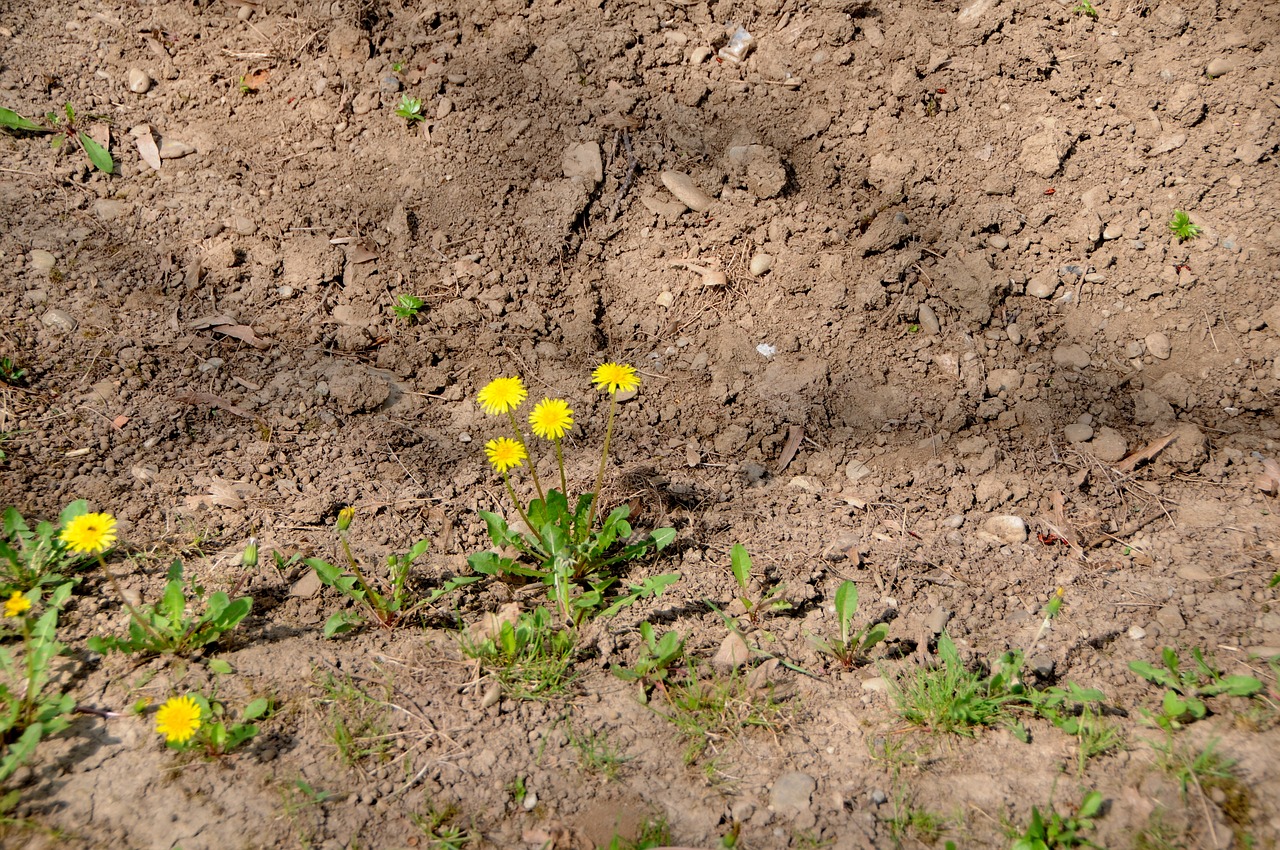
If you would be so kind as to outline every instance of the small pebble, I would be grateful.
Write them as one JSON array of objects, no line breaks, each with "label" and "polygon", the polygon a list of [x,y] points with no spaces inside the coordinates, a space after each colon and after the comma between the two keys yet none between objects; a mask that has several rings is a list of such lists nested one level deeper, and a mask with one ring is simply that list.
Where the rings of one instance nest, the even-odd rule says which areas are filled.
[{"label": "small pebble", "polygon": [[66,331],[73,331],[77,326],[77,322],[68,312],[54,308],[47,311],[41,318],[43,324],[48,327]]},{"label": "small pebble", "polygon": [[918,320],[921,327],[926,334],[932,335],[936,335],[940,333],[940,322],[934,310],[926,304],[921,304],[918,309]]},{"label": "small pebble", "polygon": [[1055,275],[1050,272],[1042,272],[1033,276],[1027,285],[1026,291],[1029,296],[1045,299],[1050,298],[1057,291],[1058,281]]},{"label": "small pebble", "polygon": [[1133,624],[1127,631],[1127,635],[1131,640],[1140,641],[1146,637],[1146,631],[1139,626]]},{"label": "small pebble", "polygon": [[1161,332],[1153,332],[1145,338],[1146,350],[1154,357],[1161,360],[1167,360],[1171,354],[1171,344],[1167,335]]},{"label": "small pebble", "polygon": [[1111,428],[1103,427],[1098,430],[1090,443],[1090,448],[1099,459],[1105,462],[1112,463],[1122,460],[1127,454],[1127,442],[1121,433]]},{"label": "small pebble", "polygon": [[989,236],[987,241],[989,246],[998,250],[1003,250],[1008,249],[1009,243],[1007,238],[999,234],[993,234]]},{"label": "small pebble", "polygon": [[1064,435],[1067,440],[1072,443],[1081,443],[1089,441],[1093,437],[1094,431],[1089,424],[1076,423],[1064,427]]},{"label": "small pebble", "polygon": [[1019,517],[1011,515],[997,515],[989,518],[983,523],[982,530],[987,534],[1004,543],[1015,544],[1026,542],[1028,535],[1028,531],[1025,521]]},{"label": "small pebble", "polygon": [[662,172],[660,176],[665,187],[680,201],[690,209],[697,212],[705,212],[713,205],[714,199],[699,188],[690,176],[681,172],[668,170]]},{"label": "small pebble", "polygon": [[1010,341],[1015,345],[1020,345],[1023,340],[1023,334],[1021,328],[1015,323],[1007,326],[1006,333]]},{"label": "small pebble", "polygon": [[38,249],[34,249],[29,254],[29,261],[32,269],[38,272],[46,273],[52,270],[56,263],[56,257],[50,252]]},{"label": "small pebble", "polygon": [[447,97],[442,97],[437,106],[436,115],[436,119],[440,120],[446,117],[452,112],[454,105],[452,100]]},{"label": "small pebble", "polygon": [[1205,70],[1206,75],[1212,78],[1220,77],[1234,69],[1234,63],[1230,57],[1217,57],[1208,63]]},{"label": "small pebble", "polygon": [[128,85],[129,91],[138,94],[146,93],[150,88],[152,84],[152,80],[146,72],[136,68],[130,68],[128,71]]},{"label": "small pebble", "polygon": [[770,271],[774,264],[774,260],[773,256],[762,253],[758,253],[752,256],[749,266],[750,272],[753,276],[759,277]]}]

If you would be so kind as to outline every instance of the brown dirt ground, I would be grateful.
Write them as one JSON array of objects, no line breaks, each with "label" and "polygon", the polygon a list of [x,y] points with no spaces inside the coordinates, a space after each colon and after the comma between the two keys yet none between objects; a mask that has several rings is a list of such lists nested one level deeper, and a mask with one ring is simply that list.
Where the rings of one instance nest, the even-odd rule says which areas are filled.
[{"label": "brown dirt ground", "polygon": [[[1280,834],[1280,737],[1275,673],[1258,659],[1280,653],[1277,504],[1255,481],[1280,440],[1280,199],[1277,195],[1280,7],[1264,0],[1201,3],[1101,0],[1096,20],[1052,0],[577,1],[49,2],[0,5],[0,102],[30,117],[69,103],[107,126],[119,173],[108,177],[34,136],[0,135],[0,352],[28,370],[26,387],[0,387],[1,503],[46,518],[77,497],[120,517],[123,544],[111,561],[128,591],[152,600],[175,553],[212,589],[235,585],[245,538],[262,540],[263,566],[245,585],[256,606],[240,630],[210,652],[235,667],[218,687],[230,701],[273,692],[282,707],[245,751],[215,762],[176,757],[129,706],[206,683],[202,661],[88,654],[87,635],[124,629],[127,615],[108,587],[87,572],[64,619],[65,679],[79,703],[124,715],[80,717],[13,778],[22,795],[6,846],[171,848],[431,846],[420,816],[447,810],[476,847],[595,846],[649,818],[666,821],[669,844],[709,847],[737,829],[741,847],[913,847],[933,839],[925,814],[958,846],[995,846],[1037,806],[1065,812],[1094,788],[1109,802],[1090,837],[1106,847],[1275,847]],[[571,481],[589,487],[606,408],[587,377],[606,358],[635,363],[644,385],[621,409],[607,499],[636,505],[638,527],[677,526],[676,554],[635,565],[633,575],[680,569],[683,581],[585,633],[570,693],[549,701],[491,700],[489,676],[460,653],[455,630],[507,600],[506,585],[470,587],[412,628],[323,640],[321,623],[345,603],[296,564],[276,571],[266,553],[335,555],[332,522],[341,505],[356,505],[355,546],[369,560],[431,538],[418,580],[433,587],[486,544],[477,508],[508,510],[479,447],[500,429],[473,401],[489,378],[519,372],[535,393],[568,397],[580,423],[568,447]],[[749,629],[750,642],[804,670],[765,669],[780,709],[774,725],[724,730],[689,764],[678,730],[606,669],[637,658],[641,620],[687,635],[690,656],[709,660],[726,632],[718,607],[733,599],[728,550],[740,541],[795,606]],[[1002,729],[963,739],[911,730],[895,713],[884,684],[926,665],[942,625],[973,664],[1024,647],[1050,679],[1104,690],[1125,745],[1077,769],[1075,739],[1038,720],[1027,744]],[[1162,694],[1127,669],[1168,647],[1207,649],[1222,669],[1263,679],[1264,698],[1211,700],[1212,715],[1171,738],[1182,753],[1208,746],[1236,762],[1230,782],[1184,789],[1158,759],[1167,737],[1141,722]],[[862,616],[892,615],[889,650],[853,672],[833,671],[807,638],[833,629],[833,591],[847,578],[862,589]],[[700,213],[673,199],[660,176],[682,171],[712,200]],[[612,777],[591,770],[579,741],[594,733],[623,759]],[[164,143],[159,171],[143,163],[130,131],[144,124]],[[756,37],[742,64],[714,56],[735,24]],[[1175,208],[1188,211],[1203,235],[1183,244],[1165,226]],[[422,99],[427,119],[416,129],[393,114],[402,92]],[[370,755],[344,761],[332,737],[340,721]],[[1036,642],[1041,609],[1060,586],[1067,604]],[[426,302],[414,325],[392,314],[399,293]],[[210,329],[209,316],[250,327],[258,345]],[[990,518],[1022,518],[1030,532],[993,534]],[[1170,434],[1175,441],[1138,464],[1123,459]],[[719,287],[678,261],[725,272]],[[348,683],[348,699],[324,691],[325,678]]]}]

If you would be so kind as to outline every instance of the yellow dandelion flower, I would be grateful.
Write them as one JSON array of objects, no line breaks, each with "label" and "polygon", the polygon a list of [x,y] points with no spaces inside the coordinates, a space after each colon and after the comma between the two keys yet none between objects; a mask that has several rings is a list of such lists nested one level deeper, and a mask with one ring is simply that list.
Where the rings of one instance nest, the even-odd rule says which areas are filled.
[{"label": "yellow dandelion flower", "polygon": [[60,534],[60,538],[73,553],[97,554],[106,551],[116,542],[116,520],[110,513],[87,513],[70,520]]},{"label": "yellow dandelion flower", "polygon": [[611,394],[615,394],[620,391],[629,392],[638,388],[640,382],[635,370],[631,365],[609,362],[597,367],[593,373],[592,380],[596,387]]},{"label": "yellow dandelion flower", "polygon": [[574,424],[573,412],[567,405],[566,400],[545,398],[535,406],[529,417],[529,421],[534,434],[541,438],[549,440],[560,440]]},{"label": "yellow dandelion flower", "polygon": [[525,448],[518,442],[509,438],[504,437],[486,442],[485,451],[491,465],[500,473],[504,473],[512,468],[521,466],[527,455]]},{"label": "yellow dandelion flower", "polygon": [[156,712],[156,732],[165,737],[167,743],[184,743],[192,738],[201,725],[201,708],[191,696],[169,698]]},{"label": "yellow dandelion flower", "polygon": [[498,415],[518,408],[527,397],[527,392],[520,377],[501,377],[493,380],[478,393],[477,400],[486,413],[492,415]]},{"label": "yellow dandelion flower", "polygon": [[18,591],[13,591],[12,595],[4,604],[4,617],[17,617],[26,611],[31,608],[31,601]]}]

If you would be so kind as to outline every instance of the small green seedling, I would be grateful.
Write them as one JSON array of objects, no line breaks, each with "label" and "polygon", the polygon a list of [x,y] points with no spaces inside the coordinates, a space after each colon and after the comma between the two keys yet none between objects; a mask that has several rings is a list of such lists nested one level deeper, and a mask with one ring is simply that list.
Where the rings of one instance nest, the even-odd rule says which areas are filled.
[{"label": "small green seedling", "polygon": [[401,294],[396,297],[396,302],[392,309],[396,315],[411,325],[417,319],[419,312],[424,305],[424,301],[420,298],[416,296],[407,294]]},{"label": "small green seedling", "polygon": [[62,114],[52,111],[45,115],[45,124],[40,124],[25,118],[12,110],[0,108],[0,126],[13,132],[42,133],[54,133],[50,146],[56,149],[60,148],[65,142],[70,141],[84,151],[91,164],[100,171],[109,174],[114,172],[114,162],[108,150],[78,127],[76,114],[71,104],[66,103]]},{"label": "small green seedling", "polygon": [[[129,653],[185,655],[194,652],[217,641],[222,635],[236,628],[251,610],[253,598],[243,596],[233,601],[226,592],[216,591],[206,598],[204,589],[195,579],[184,579],[182,560],[175,560],[170,567],[163,595],[155,605],[132,611],[128,638],[93,636],[88,639],[88,646],[93,651],[104,655],[113,650]],[[188,616],[188,590],[192,602],[203,603],[204,611],[197,616]]]},{"label": "small green seedling", "polygon": [[888,624],[882,622],[869,625],[857,631],[852,629],[852,621],[858,606],[858,591],[853,581],[844,581],[835,593],[835,607],[840,629],[840,639],[836,644],[820,638],[813,638],[815,648],[835,658],[848,670],[866,661],[868,651],[888,637]]},{"label": "small green seedling", "polygon": [[423,103],[421,99],[414,98],[406,94],[401,97],[399,104],[395,110],[395,115],[404,119],[411,125],[425,120],[426,116],[423,112]]},{"label": "small green seedling", "polygon": [[571,671],[577,635],[572,629],[557,627],[549,610],[541,606],[529,612],[521,612],[514,621],[504,620],[491,637],[476,640],[463,635],[460,646],[467,656],[476,659],[493,671],[508,694],[519,699],[543,698],[563,691],[572,678]]},{"label": "small green seedling", "polygon": [[1206,661],[1199,647],[1191,649],[1195,669],[1182,669],[1179,657],[1173,649],[1165,647],[1162,652],[1163,669],[1142,660],[1129,662],[1129,669],[1143,679],[1167,689],[1162,700],[1161,714],[1148,715],[1156,725],[1167,730],[1176,729],[1186,723],[1201,719],[1209,713],[1204,698],[1220,695],[1250,697],[1262,690],[1262,682],[1255,677],[1244,675],[1224,675]]},{"label": "small green seedling", "polygon": [[1093,827],[1093,820],[1102,810],[1103,798],[1100,792],[1092,791],[1085,795],[1076,814],[1065,818],[1051,810],[1047,821],[1036,806],[1032,808],[1031,822],[1025,831],[1016,835],[1010,850],[1054,850],[1058,848],[1089,847],[1097,846],[1079,834]]},{"label": "small green seedling", "polygon": [[346,560],[345,569],[317,558],[306,558],[303,562],[314,570],[321,583],[334,588],[362,607],[364,611],[341,610],[331,615],[324,625],[323,632],[326,638],[347,632],[371,619],[383,628],[389,629],[405,623],[415,614],[441,597],[482,578],[478,576],[455,577],[447,581],[424,598],[415,601],[410,598],[409,580],[413,563],[428,550],[429,540],[420,540],[404,554],[395,553],[387,557],[387,576],[371,580],[354,556],[347,538],[347,532],[355,514],[354,508],[346,507],[340,511],[336,524],[341,548]]},{"label": "small green seedling", "polygon": [[1199,225],[1193,224],[1187,212],[1180,210],[1175,210],[1168,224],[1170,230],[1180,242],[1185,242],[1196,238],[1201,235],[1202,229]]},{"label": "small green seedling", "polygon": [[656,637],[652,625],[646,621],[640,623],[639,630],[643,640],[639,658],[632,668],[624,668],[615,664],[610,669],[613,674],[624,681],[636,681],[641,683],[643,697],[647,700],[647,692],[656,686],[661,687],[666,682],[671,671],[683,657],[684,639],[674,630],[666,632],[660,639]]},{"label": "small green seedling", "polygon": [[0,381],[15,386],[21,386],[25,385],[28,372],[9,357],[2,357],[0,360]]},{"label": "small green seedling", "polygon": [[741,592],[737,599],[745,609],[747,617],[753,624],[757,623],[762,611],[776,611],[787,610],[793,606],[781,595],[784,585],[779,584],[767,589],[762,582],[758,599],[752,599],[750,595],[752,580],[752,560],[746,548],[741,544],[735,544],[731,551],[731,570]]},{"label": "small green seedling", "polygon": [[1079,0],[1078,4],[1071,10],[1076,14],[1094,19],[1098,19],[1098,12],[1090,0]]}]

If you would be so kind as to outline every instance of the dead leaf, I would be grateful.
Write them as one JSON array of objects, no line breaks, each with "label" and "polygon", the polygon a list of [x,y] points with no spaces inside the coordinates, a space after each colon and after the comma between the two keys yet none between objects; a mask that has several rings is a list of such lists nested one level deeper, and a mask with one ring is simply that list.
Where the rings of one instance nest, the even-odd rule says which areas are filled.
[{"label": "dead leaf", "polygon": [[220,334],[241,340],[260,350],[264,350],[270,347],[271,343],[258,337],[250,326],[241,324],[235,319],[228,315],[216,315],[198,318],[190,323],[190,327],[199,330],[208,329]]},{"label": "dead leaf", "polygon": [[1161,451],[1174,441],[1176,435],[1170,434],[1152,441],[1144,447],[1125,458],[1113,467],[1117,471],[1123,473],[1131,472],[1140,464],[1151,460]]},{"label": "dead leaf", "polygon": [[750,657],[750,650],[743,636],[735,630],[730,630],[722,642],[719,649],[712,660],[713,666],[720,670],[731,671],[747,662]]},{"label": "dead leaf", "polygon": [[788,431],[788,437],[778,461],[777,470],[779,474],[783,472],[794,458],[805,433],[804,427],[800,425],[790,425]]},{"label": "dead leaf", "polygon": [[110,128],[108,124],[104,123],[95,123],[88,128],[87,135],[100,145],[105,149],[110,149]]},{"label": "dead leaf", "polygon": [[258,337],[250,326],[238,325],[224,325],[213,328],[213,332],[241,340],[259,350],[264,350],[271,347],[271,343]]},{"label": "dead leaf", "polygon": [[135,138],[135,144],[143,161],[154,170],[160,170],[162,163],[157,145],[150,125],[144,124],[134,128],[131,133]]},{"label": "dead leaf", "polygon": [[478,643],[486,640],[495,639],[501,632],[503,623],[509,623],[514,627],[518,621],[520,612],[520,605],[515,602],[510,602],[501,606],[497,612],[489,612],[484,615],[480,622],[471,627],[470,631],[472,639]]},{"label": "dead leaf", "polygon": [[242,77],[240,83],[244,90],[250,92],[257,92],[265,85],[271,73],[271,68],[264,68],[248,72]]},{"label": "dead leaf", "polygon": [[210,406],[225,410],[241,418],[252,419],[254,415],[247,410],[225,400],[218,396],[211,393],[199,392],[188,392],[173,396],[176,401],[194,406]]},{"label": "dead leaf", "polygon": [[129,416],[122,414],[115,417],[112,421],[112,426],[117,430],[122,429],[130,420]]},{"label": "dead leaf", "polygon": [[1262,458],[1263,471],[1257,480],[1257,486],[1264,493],[1270,496],[1280,495],[1280,463],[1271,458]]},{"label": "dead leaf", "polygon": [[367,240],[360,240],[352,245],[349,249],[348,254],[349,261],[354,264],[361,264],[369,262],[378,258],[380,255],[373,250],[373,244]]},{"label": "dead leaf", "polygon": [[209,500],[211,504],[234,509],[242,509],[245,505],[245,497],[251,494],[253,488],[249,485],[239,482],[235,482],[219,478],[215,478],[210,484]]},{"label": "dead leaf", "polygon": [[771,658],[766,660],[749,673],[746,680],[746,687],[749,693],[764,693],[773,683],[773,678],[780,664],[779,658]]}]

